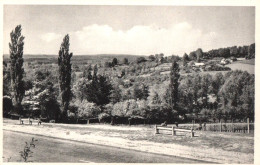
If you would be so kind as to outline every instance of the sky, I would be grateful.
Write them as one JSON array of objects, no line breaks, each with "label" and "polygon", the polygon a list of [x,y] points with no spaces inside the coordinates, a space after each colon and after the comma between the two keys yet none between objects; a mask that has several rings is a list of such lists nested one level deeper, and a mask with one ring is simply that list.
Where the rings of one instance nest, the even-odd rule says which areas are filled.
[{"label": "sky", "polygon": [[123,54],[146,55],[161,53],[168,55],[179,55],[188,54],[200,47],[204,52],[212,49],[237,45],[238,46],[248,45],[255,42],[255,7],[218,7],[188,6],[117,6],[71,5],[4,5],[3,33],[4,55],[9,53],[10,32],[18,25],[22,24],[22,33],[25,37],[24,54],[58,54],[59,48],[63,38],[68,33],[70,37],[70,50],[74,55],[103,54]]}]

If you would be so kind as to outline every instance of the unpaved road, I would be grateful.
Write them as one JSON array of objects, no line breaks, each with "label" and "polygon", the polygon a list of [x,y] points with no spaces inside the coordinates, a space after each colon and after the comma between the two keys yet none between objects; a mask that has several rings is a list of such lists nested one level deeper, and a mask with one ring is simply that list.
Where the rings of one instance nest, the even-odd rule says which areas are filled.
[{"label": "unpaved road", "polygon": [[106,146],[102,145],[97,145],[66,140],[57,139],[44,136],[40,136],[4,130],[3,143],[3,161],[17,162],[21,161],[19,154],[20,151],[22,151],[24,146],[25,146],[25,142],[30,142],[33,137],[39,141],[35,142],[36,147],[33,150],[32,157],[29,158],[29,161],[36,162],[77,162],[100,163],[210,163],[207,162],[172,156],[161,155],[157,154],[147,153],[138,151]]}]

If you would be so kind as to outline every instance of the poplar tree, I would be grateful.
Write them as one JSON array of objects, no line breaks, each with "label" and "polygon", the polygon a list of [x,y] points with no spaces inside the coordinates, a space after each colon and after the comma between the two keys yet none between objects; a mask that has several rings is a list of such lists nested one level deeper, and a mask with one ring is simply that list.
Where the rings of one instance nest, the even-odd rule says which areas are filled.
[{"label": "poplar tree", "polygon": [[170,101],[172,110],[177,110],[178,97],[178,93],[179,81],[178,83],[180,76],[179,71],[179,67],[178,63],[174,60],[171,67],[170,78],[170,86],[169,84],[170,92],[170,99],[171,99]]},{"label": "poplar tree", "polygon": [[62,114],[61,118],[63,121],[67,119],[67,113],[70,101],[72,97],[71,86],[71,71],[72,73],[71,64],[71,58],[73,54],[71,53],[69,53],[69,45],[70,47],[69,39],[69,35],[67,34],[64,38],[62,43],[61,44],[59,52],[58,62],[59,68],[59,80],[61,96],[61,103],[62,107],[61,108]]},{"label": "poplar tree", "polygon": [[22,31],[21,25],[18,25],[10,34],[11,41],[9,44],[11,64],[10,70],[11,84],[11,94],[16,112],[22,114],[22,108],[21,103],[23,99],[25,92],[23,78],[24,71],[23,64],[24,60],[23,59],[24,37],[24,36],[21,35],[21,31]]}]

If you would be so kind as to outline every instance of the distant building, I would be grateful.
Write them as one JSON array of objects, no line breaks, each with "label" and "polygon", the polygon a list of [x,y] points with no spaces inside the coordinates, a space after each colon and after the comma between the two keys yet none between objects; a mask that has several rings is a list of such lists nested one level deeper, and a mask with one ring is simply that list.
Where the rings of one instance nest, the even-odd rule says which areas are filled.
[{"label": "distant building", "polygon": [[191,67],[196,68],[205,68],[206,64],[205,66],[205,63],[193,63],[195,64]]},{"label": "distant building", "polygon": [[196,63],[193,65],[201,67],[199,66],[205,66],[205,64],[203,63]]},{"label": "distant building", "polygon": [[228,59],[223,58],[220,62],[221,64],[225,65],[231,63]]}]

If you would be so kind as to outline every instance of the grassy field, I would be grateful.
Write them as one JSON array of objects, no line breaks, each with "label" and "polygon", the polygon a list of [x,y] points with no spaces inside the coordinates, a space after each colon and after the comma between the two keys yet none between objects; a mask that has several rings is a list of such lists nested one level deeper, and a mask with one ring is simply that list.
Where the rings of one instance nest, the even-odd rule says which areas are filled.
[{"label": "grassy field", "polygon": [[255,69],[254,60],[250,59],[252,60],[248,60],[238,61],[231,64],[225,65],[228,67],[232,69],[233,70],[239,70],[246,71],[251,74],[254,74],[255,73]]},{"label": "grassy field", "polygon": [[246,64],[255,65],[255,59],[248,59],[250,60],[237,61],[240,63]]}]

